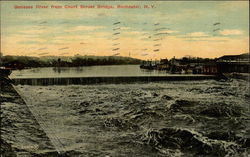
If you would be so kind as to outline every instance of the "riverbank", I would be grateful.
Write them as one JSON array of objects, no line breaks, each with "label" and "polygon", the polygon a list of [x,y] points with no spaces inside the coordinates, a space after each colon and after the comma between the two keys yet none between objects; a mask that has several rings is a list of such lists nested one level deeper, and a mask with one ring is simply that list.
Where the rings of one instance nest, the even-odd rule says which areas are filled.
[{"label": "riverbank", "polygon": [[57,152],[47,136],[23,100],[13,87],[13,86],[9,84],[7,85],[1,85],[0,92],[1,117],[1,156],[6,157],[24,156],[30,157],[34,156],[35,157],[39,156],[42,157],[52,157],[59,156],[58,152]]}]

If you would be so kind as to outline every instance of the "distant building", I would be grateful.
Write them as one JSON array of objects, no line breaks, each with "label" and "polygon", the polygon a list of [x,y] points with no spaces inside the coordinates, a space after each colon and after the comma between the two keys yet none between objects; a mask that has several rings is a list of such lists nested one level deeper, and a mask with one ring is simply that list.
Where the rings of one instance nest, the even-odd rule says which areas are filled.
[{"label": "distant building", "polygon": [[204,65],[202,67],[202,73],[205,74],[218,74],[220,71],[217,63],[215,62],[207,62],[209,63],[204,63]]},{"label": "distant building", "polygon": [[168,59],[161,59],[159,63],[159,64],[156,65],[156,69],[159,70],[168,70],[169,68],[169,63]]},{"label": "distant building", "polygon": [[202,74],[215,75],[223,73],[250,73],[250,68],[249,55],[250,54],[246,53],[245,54],[237,55],[226,55],[214,60],[214,59],[189,58],[175,59],[175,57],[169,60],[165,59],[163,59],[159,60],[161,61],[146,61],[142,62],[141,67],[141,68],[148,69],[165,70],[170,73],[175,74],[192,74],[190,73],[197,74]]},{"label": "distant building", "polygon": [[235,55],[225,55],[217,59],[217,62],[232,62],[230,63],[237,62],[246,63],[248,62],[249,64],[249,53],[243,53],[245,54]]},{"label": "distant building", "polygon": [[217,59],[217,63],[219,67],[220,71],[220,72],[225,73],[230,73],[234,72],[243,73],[249,73],[250,71],[250,64],[249,53],[243,53],[245,54],[237,55],[226,55],[221,57]]},{"label": "distant building", "polygon": [[151,70],[156,68],[156,66],[155,62],[151,61],[142,61],[141,66],[140,64],[140,68],[145,69],[151,69]]}]

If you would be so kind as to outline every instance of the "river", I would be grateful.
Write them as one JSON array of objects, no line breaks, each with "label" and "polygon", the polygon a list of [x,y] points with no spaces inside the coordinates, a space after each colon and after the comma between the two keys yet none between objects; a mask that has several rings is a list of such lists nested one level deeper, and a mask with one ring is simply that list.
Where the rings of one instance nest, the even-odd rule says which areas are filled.
[{"label": "river", "polygon": [[[83,156],[118,157],[137,156],[154,157],[158,156],[167,157],[184,157],[201,156],[205,157],[248,156],[250,152],[249,117],[250,113],[249,108],[249,88],[246,81],[233,79],[226,81],[205,80],[199,81],[173,81],[157,83],[114,84],[92,85],[45,86],[37,86],[19,85],[15,87],[26,102],[34,115],[38,115],[37,119],[39,123],[43,124],[44,130],[51,139],[52,143],[55,143],[55,148],[61,152],[67,153],[72,157]],[[24,137],[23,143],[30,138]]]},{"label": "river", "polygon": [[20,70],[14,70],[10,76],[10,78],[40,78],[44,77],[48,78],[59,77],[93,77],[114,76],[163,76],[170,75],[165,71],[149,70],[140,68],[139,65],[109,65],[105,66],[95,66],[75,67],[63,67],[57,68],[59,67],[49,67],[35,68]]}]

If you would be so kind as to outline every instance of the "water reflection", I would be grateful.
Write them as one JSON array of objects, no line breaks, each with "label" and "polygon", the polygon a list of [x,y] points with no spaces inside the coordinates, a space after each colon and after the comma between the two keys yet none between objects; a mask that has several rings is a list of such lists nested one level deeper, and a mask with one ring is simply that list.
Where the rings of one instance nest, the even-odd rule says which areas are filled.
[{"label": "water reflection", "polygon": [[13,78],[32,78],[51,77],[92,77],[113,76],[162,76],[169,75],[164,71],[148,70],[144,69],[140,69],[139,65],[113,65],[111,66],[96,66],[76,67],[54,67],[40,68],[26,69],[19,71],[13,71],[10,77]]},{"label": "water reflection", "polygon": [[53,71],[56,73],[71,73],[69,72],[75,73],[73,72],[79,73],[83,72],[86,67],[53,67]]}]

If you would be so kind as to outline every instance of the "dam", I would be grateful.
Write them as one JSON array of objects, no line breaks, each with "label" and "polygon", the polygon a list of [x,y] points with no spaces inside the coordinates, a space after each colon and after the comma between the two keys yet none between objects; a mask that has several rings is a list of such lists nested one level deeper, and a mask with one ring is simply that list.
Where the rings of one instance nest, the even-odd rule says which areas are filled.
[{"label": "dam", "polygon": [[64,77],[44,78],[12,78],[14,84],[17,85],[68,85],[76,85],[97,84],[110,84],[129,83],[140,83],[140,82],[144,83],[151,82],[168,81],[172,81],[197,80],[218,79],[218,76],[212,75],[176,75],[174,76],[126,76],[100,77]]}]

